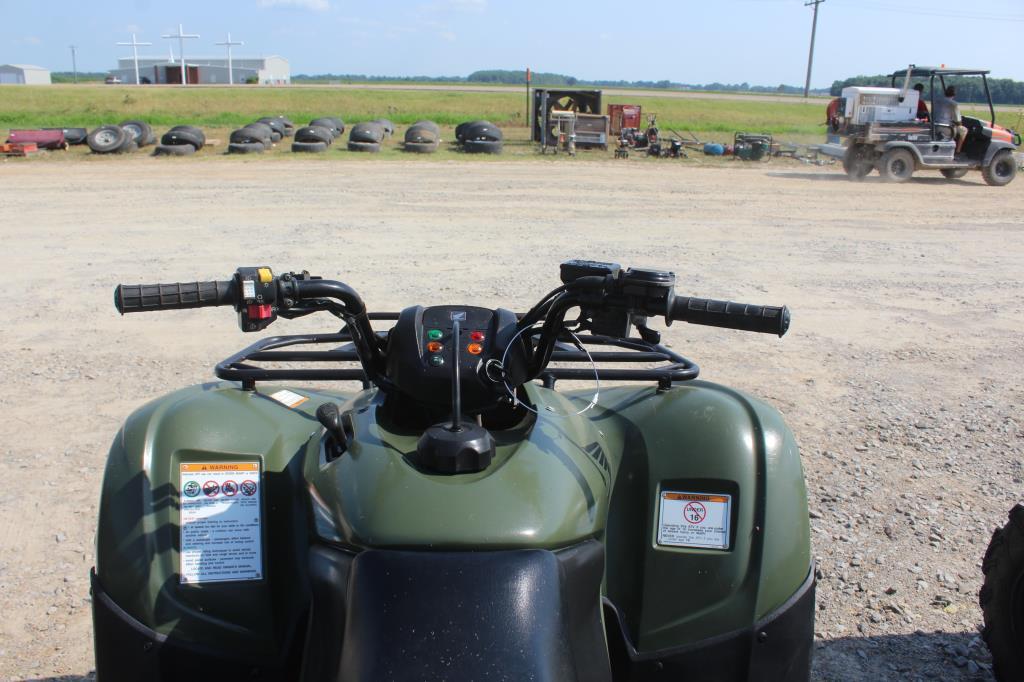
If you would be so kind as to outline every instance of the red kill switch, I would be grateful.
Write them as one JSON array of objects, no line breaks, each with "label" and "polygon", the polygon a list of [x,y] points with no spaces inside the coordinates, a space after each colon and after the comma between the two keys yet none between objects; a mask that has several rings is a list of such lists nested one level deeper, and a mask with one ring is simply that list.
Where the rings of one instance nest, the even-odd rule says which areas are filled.
[{"label": "red kill switch", "polygon": [[271,305],[267,304],[257,305],[259,304],[247,305],[248,318],[255,320],[261,320],[271,318],[273,314]]}]

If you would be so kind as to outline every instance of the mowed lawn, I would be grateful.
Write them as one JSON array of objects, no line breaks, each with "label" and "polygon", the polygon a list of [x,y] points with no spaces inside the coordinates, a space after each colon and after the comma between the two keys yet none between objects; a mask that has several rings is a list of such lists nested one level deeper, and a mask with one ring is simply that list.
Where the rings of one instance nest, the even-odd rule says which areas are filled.
[{"label": "mowed lawn", "polygon": [[[131,118],[142,119],[157,127],[184,124],[224,128],[237,127],[262,116],[284,114],[299,125],[318,116],[338,116],[348,123],[385,117],[401,125],[428,118],[448,127],[470,119],[487,119],[501,126],[526,126],[526,89],[490,92],[430,89],[357,89],[326,86],[272,87],[245,86],[225,87],[111,86],[99,84],[27,86],[4,87],[0,93],[0,129],[43,126],[74,126],[90,128]],[[824,139],[824,106],[820,100],[784,102],[753,97],[745,100],[647,96],[638,94],[604,96],[604,102],[640,104],[645,113],[657,113],[660,128],[692,132],[703,139],[725,140],[736,131],[764,132],[811,141]]]}]

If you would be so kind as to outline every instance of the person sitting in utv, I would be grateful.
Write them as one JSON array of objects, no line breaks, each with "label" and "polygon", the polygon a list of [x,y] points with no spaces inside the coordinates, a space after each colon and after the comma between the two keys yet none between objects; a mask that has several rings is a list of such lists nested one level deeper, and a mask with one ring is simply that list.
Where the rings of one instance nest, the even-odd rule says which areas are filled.
[{"label": "person sitting in utv", "polygon": [[914,90],[918,92],[918,100],[916,118],[923,121],[930,121],[930,114],[924,95],[924,87],[922,83],[918,83],[913,86]]},{"label": "person sitting in utv", "polygon": [[959,154],[963,145],[968,130],[961,123],[961,114],[959,105],[955,98],[956,91],[954,86],[950,85],[945,88],[944,96],[937,98],[934,107],[934,121],[937,126],[948,126],[952,138],[956,139],[956,153]]}]

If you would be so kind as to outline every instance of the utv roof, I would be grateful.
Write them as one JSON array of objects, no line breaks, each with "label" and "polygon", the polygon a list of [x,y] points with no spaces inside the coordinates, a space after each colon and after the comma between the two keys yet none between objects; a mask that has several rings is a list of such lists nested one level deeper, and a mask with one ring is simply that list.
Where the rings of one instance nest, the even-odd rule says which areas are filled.
[{"label": "utv roof", "polygon": [[[986,75],[991,71],[980,69],[954,68],[941,67],[921,66],[914,65],[911,69],[911,78],[918,78],[929,77],[932,75]],[[894,72],[891,76],[897,78],[906,76],[907,69],[903,68]]]}]

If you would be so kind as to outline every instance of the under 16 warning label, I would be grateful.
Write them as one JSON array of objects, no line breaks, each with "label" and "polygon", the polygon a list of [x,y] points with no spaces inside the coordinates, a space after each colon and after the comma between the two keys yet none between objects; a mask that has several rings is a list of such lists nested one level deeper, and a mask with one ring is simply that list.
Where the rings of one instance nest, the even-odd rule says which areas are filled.
[{"label": "under 16 warning label", "polygon": [[180,463],[180,542],[181,552],[180,581],[188,584],[208,582],[258,580],[263,578],[261,540],[260,470],[258,462],[234,462],[230,463]]},{"label": "under 16 warning label", "polygon": [[717,549],[729,549],[729,528],[731,508],[731,496],[726,494],[713,494],[664,491],[661,494],[657,543],[661,545]]}]

